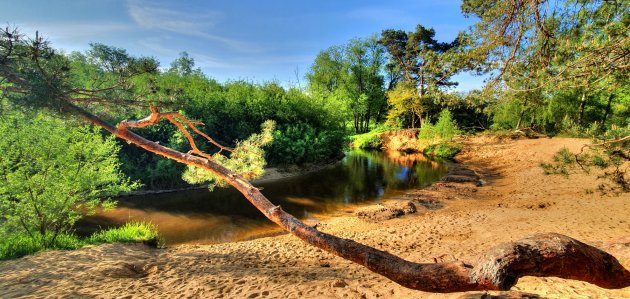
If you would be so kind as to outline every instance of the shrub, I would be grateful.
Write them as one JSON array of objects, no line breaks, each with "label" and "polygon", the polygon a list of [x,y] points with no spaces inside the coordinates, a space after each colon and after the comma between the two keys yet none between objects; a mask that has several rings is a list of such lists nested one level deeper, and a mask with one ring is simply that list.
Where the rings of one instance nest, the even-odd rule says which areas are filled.
[{"label": "shrub", "polygon": [[419,147],[423,148],[423,153],[428,156],[449,159],[453,158],[458,153],[462,150],[462,146],[451,142],[453,138],[460,133],[456,123],[453,119],[450,111],[446,109],[443,109],[440,114],[438,120],[434,125],[429,122],[424,122],[419,132]]},{"label": "shrub", "polygon": [[63,235],[82,216],[94,213],[97,208],[111,208],[115,203],[107,198],[121,192],[128,191],[136,187],[119,170],[119,163],[116,154],[119,149],[113,137],[104,138],[98,129],[87,127],[73,128],[70,124],[43,114],[32,116],[15,112],[0,118],[0,153],[0,175],[3,179],[0,185],[0,225],[11,228],[11,231],[32,236],[33,241],[39,241],[44,248],[52,248],[58,245],[57,237]]},{"label": "shrub", "polygon": [[453,137],[460,133],[456,123],[453,119],[450,111],[446,109],[443,109],[440,114],[438,120],[434,125],[427,121],[423,122],[422,126],[419,132],[419,139],[428,140],[432,140],[440,142],[443,141],[451,141]]},{"label": "shrub", "polygon": [[345,141],[345,133],[342,129],[334,130],[328,130],[318,129],[311,125],[306,123],[296,123],[298,124],[285,125],[280,127],[273,132],[273,141],[266,149],[266,158],[269,163],[274,165],[285,164],[300,164],[327,161],[341,156],[343,151]]},{"label": "shrub", "polygon": [[566,176],[569,174],[568,169],[575,161],[575,156],[565,147],[564,147],[556,153],[553,157],[553,163],[542,163],[540,165],[543,169],[545,174],[560,174]]},{"label": "shrub", "polygon": [[445,142],[434,144],[428,146],[424,148],[423,153],[428,156],[439,158],[448,159],[452,159],[456,155],[462,150],[462,146],[458,144],[451,143]]},{"label": "shrub", "polygon": [[437,137],[442,140],[449,141],[455,136],[459,134],[460,132],[455,121],[454,120],[450,111],[446,109],[443,109],[440,114],[438,120],[434,126],[433,129]]},{"label": "shrub", "polygon": [[378,132],[371,132],[367,133],[361,134],[351,136],[352,142],[352,147],[356,149],[381,149],[383,145],[383,140]]}]

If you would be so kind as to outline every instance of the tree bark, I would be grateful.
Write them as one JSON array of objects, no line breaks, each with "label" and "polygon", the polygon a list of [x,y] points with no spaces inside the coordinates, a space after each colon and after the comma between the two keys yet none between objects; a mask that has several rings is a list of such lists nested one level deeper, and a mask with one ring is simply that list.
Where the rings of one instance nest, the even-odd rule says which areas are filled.
[{"label": "tree bark", "polygon": [[308,226],[269,201],[260,191],[240,175],[209,159],[177,151],[146,139],[128,130],[124,121],[116,128],[78,106],[65,102],[63,106],[64,110],[81,116],[93,124],[101,127],[127,142],[132,143],[148,151],[185,164],[196,166],[215,173],[244,195],[246,199],[265,215],[269,219],[285,230],[309,244],[317,247],[363,266],[374,272],[384,276],[401,285],[413,289],[430,292],[455,292],[479,290],[509,290],[521,276],[552,276],[586,281],[605,288],[621,288],[630,286],[630,271],[626,270],[612,255],[566,236],[552,233],[534,235],[516,242],[502,244],[491,249],[480,256],[474,266],[461,262],[433,263],[418,263],[407,261],[395,255],[353,241],[321,232],[312,227]]},{"label": "tree bark", "polygon": [[606,107],[604,117],[603,115],[601,126],[602,130],[605,129],[605,125],[609,115],[610,115],[612,102],[615,96],[615,94],[613,93],[611,93],[608,98],[607,105]]},{"label": "tree bark", "polygon": [[578,123],[579,126],[583,126],[584,117],[584,113],[586,105],[586,92],[584,91],[582,91],[580,104],[579,108]]}]

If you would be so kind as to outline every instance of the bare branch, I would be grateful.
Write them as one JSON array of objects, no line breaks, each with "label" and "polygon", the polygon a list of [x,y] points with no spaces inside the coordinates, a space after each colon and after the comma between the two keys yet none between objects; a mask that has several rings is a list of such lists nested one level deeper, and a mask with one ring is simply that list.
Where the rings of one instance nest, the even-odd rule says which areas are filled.
[{"label": "bare branch", "polygon": [[203,137],[211,143],[219,148],[219,152],[224,150],[232,152],[233,148],[226,147],[221,145],[206,134],[197,129],[196,124],[204,124],[200,122],[188,120],[178,112],[167,112],[161,113],[156,106],[152,105],[150,107],[151,111],[151,115],[139,120],[128,120],[120,122],[118,125],[118,130],[126,130],[129,128],[144,128],[156,124],[160,119],[164,118],[176,126],[181,133],[185,136],[192,148],[192,153],[212,161],[212,156],[200,150],[197,146],[192,136],[184,126],[180,122],[180,121],[190,127],[194,132]]}]

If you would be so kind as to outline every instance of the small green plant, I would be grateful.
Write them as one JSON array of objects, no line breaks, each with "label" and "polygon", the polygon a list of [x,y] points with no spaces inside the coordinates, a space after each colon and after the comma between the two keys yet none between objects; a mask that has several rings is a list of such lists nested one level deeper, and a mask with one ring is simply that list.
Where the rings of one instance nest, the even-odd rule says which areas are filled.
[{"label": "small green plant", "polygon": [[569,167],[575,163],[575,156],[565,147],[564,147],[556,153],[553,157],[553,163],[542,163],[539,165],[543,168],[545,175],[554,174],[558,174],[568,176],[569,172]]},{"label": "small green plant", "polygon": [[596,166],[602,169],[604,169],[608,167],[610,165],[609,161],[608,161],[603,157],[599,155],[593,155],[591,158],[591,163]]},{"label": "small green plant", "polygon": [[452,142],[453,138],[460,133],[456,123],[453,119],[450,111],[446,109],[443,109],[440,114],[437,122],[434,125],[427,121],[423,123],[418,136],[419,147],[423,149],[423,153],[428,156],[449,159],[451,159],[462,150],[462,146]]},{"label": "small green plant", "polygon": [[15,233],[7,233],[6,231],[0,234],[0,260],[5,260],[18,258],[48,249],[74,250],[88,245],[107,243],[122,243],[141,242],[151,246],[158,247],[162,247],[162,241],[158,233],[157,229],[154,225],[141,222],[130,222],[118,228],[114,228],[97,232],[85,239],[80,238],[74,234],[64,232],[57,235],[53,243],[48,246],[44,247],[40,239],[50,239],[50,237],[43,237],[35,233],[31,235],[23,232]]},{"label": "small green plant", "polygon": [[5,235],[0,238],[0,260],[14,259],[35,253],[47,249],[76,249],[82,247],[83,243],[76,235],[65,233],[58,234],[53,243],[46,247],[43,246],[41,240],[51,237],[44,237],[40,236],[36,233],[29,235],[25,233],[18,233],[14,234]]},{"label": "small green plant", "polygon": [[161,241],[157,229],[153,224],[141,222],[130,222],[118,228],[114,228],[97,232],[85,240],[87,244],[113,243],[118,242],[122,243],[141,242],[156,247],[161,245]]},{"label": "small green plant", "polygon": [[443,142],[445,143],[440,143],[427,146],[424,150],[423,153],[428,156],[439,158],[448,159],[452,159],[456,155],[462,150],[462,146],[458,144]]},{"label": "small green plant", "polygon": [[438,138],[445,141],[451,141],[456,135],[460,134],[460,130],[459,130],[455,121],[452,116],[451,112],[447,109],[443,109],[440,113],[438,120],[434,126],[434,131]]},{"label": "small green plant", "polygon": [[378,132],[370,132],[368,133],[351,136],[352,142],[352,147],[356,149],[381,149],[383,145],[383,140]]}]

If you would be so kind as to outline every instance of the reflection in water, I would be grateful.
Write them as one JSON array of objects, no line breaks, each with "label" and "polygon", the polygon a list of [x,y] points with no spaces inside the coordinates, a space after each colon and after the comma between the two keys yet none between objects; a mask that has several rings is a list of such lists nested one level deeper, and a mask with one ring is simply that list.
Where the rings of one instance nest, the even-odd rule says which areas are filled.
[{"label": "reflection in water", "polygon": [[[446,167],[433,161],[429,161],[420,154],[410,154],[352,151],[338,164],[333,167],[300,176],[256,185],[265,188],[261,191],[276,205],[281,205],[284,210],[301,219],[314,218],[333,213],[349,205],[358,205],[398,194],[407,189],[425,186],[437,180],[446,173]],[[233,189],[216,189],[212,192],[204,189],[120,198],[117,209],[84,219],[78,226],[78,233],[88,234],[100,227],[117,226],[129,221],[138,220],[151,222],[157,225],[167,244],[194,243],[204,244],[243,240],[279,233],[279,229],[250,204],[242,195]]]}]

